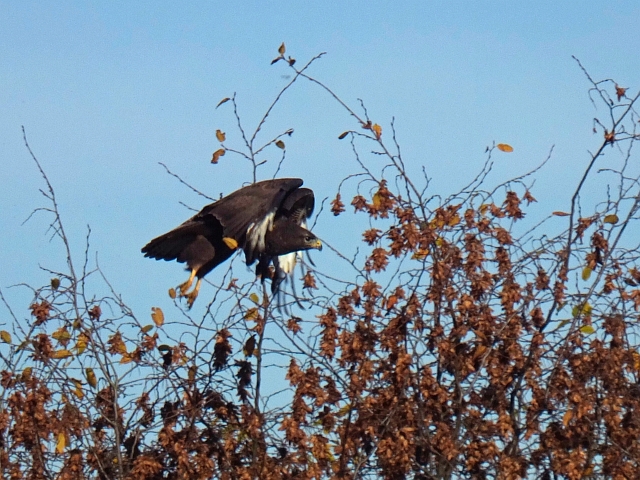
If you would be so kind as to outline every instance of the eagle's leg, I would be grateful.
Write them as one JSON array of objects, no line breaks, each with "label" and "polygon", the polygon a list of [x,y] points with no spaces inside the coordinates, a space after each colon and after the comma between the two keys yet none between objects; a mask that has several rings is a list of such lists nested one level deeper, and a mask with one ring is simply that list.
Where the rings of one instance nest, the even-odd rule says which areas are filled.
[{"label": "eagle's leg", "polygon": [[195,267],[191,272],[189,279],[185,282],[178,286],[179,291],[181,296],[185,296],[187,291],[188,291],[191,286],[196,275],[196,271]]},{"label": "eagle's leg", "polygon": [[187,305],[189,309],[191,308],[196,299],[198,295],[202,280],[200,277],[197,281],[195,286],[193,290],[189,293],[185,295],[184,295],[187,299]]}]

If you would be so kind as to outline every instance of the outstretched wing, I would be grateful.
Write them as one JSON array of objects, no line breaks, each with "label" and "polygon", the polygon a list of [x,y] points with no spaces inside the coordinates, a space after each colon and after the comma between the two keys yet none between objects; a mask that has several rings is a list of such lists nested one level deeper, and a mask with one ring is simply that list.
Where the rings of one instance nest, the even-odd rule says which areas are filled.
[{"label": "outstretched wing", "polygon": [[239,248],[244,249],[248,265],[253,263],[265,249],[265,235],[272,228],[278,209],[290,193],[295,191],[304,182],[300,179],[290,178],[263,181],[245,187],[212,204],[206,206],[196,215],[171,231],[152,240],[142,250],[146,257],[165,260],[176,260],[187,264],[190,269],[196,269],[200,278],[231,256],[234,250],[228,239],[233,239]]},{"label": "outstretched wing", "polygon": [[234,250],[223,242],[223,228],[219,221],[213,217],[198,218],[195,216],[169,232],[150,241],[142,250],[146,257],[168,261],[176,260],[181,263],[186,263],[191,270],[196,269],[200,278],[216,266],[230,257]]}]

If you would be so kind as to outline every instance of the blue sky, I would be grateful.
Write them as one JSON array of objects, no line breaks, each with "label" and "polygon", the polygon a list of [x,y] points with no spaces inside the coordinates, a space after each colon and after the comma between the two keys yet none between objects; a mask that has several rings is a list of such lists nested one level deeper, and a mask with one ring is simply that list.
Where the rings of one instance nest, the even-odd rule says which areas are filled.
[{"label": "blue sky", "polygon": [[[553,159],[540,176],[533,195],[545,200],[534,206],[541,216],[564,207],[588,154],[602,139],[591,134],[592,118],[598,114],[587,97],[588,83],[571,56],[577,56],[595,79],[612,78],[635,93],[639,85],[640,5],[636,2],[310,2],[0,2],[0,226],[2,230],[0,288],[18,311],[26,305],[23,289],[7,287],[23,282],[33,285],[47,284],[49,275],[37,268],[64,269],[60,246],[49,242],[47,217],[40,215],[23,224],[33,209],[46,204],[38,191],[44,185],[22,142],[21,125],[56,190],[63,220],[78,258],[82,257],[87,226],[91,227],[91,259],[97,254],[103,271],[128,304],[142,317],[154,305],[169,303],[165,290],[183,279],[181,267],[143,259],[139,247],[191,215],[179,202],[198,208],[206,203],[166,174],[159,161],[211,196],[232,192],[251,177],[246,162],[228,155],[215,167],[208,162],[217,146],[215,129],[225,130],[230,145],[239,139],[229,104],[214,108],[221,99],[236,92],[242,118],[250,131],[287,80],[285,64],[268,65],[281,42],[286,42],[288,54],[303,62],[320,52],[328,53],[309,70],[355,109],[362,98],[372,118],[386,131],[393,117],[408,168],[418,173],[423,165],[433,178],[432,191],[445,194],[466,183],[483,164],[485,147],[494,141],[512,144],[516,152],[498,157],[492,182],[522,174],[541,162],[555,144]],[[357,170],[348,142],[336,139],[341,132],[357,126],[323,91],[303,81],[287,95],[264,129],[264,138],[292,127],[296,131],[287,141],[287,157],[282,176],[302,176],[320,199],[334,195],[341,178]],[[348,229],[349,217],[322,216],[315,233],[346,250],[358,242],[360,232]],[[274,166],[278,152],[271,151],[264,157]],[[269,166],[263,173],[265,179],[273,173]]]}]

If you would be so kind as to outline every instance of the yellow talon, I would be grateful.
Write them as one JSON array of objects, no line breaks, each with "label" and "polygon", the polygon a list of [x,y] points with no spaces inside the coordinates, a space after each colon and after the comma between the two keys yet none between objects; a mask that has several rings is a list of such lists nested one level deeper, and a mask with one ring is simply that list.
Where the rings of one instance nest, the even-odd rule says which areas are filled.
[{"label": "yellow talon", "polygon": [[188,291],[192,284],[196,274],[196,269],[192,269],[189,279],[178,287],[178,288],[180,292],[181,296],[185,296],[187,291]]},{"label": "yellow talon", "polygon": [[193,291],[185,295],[184,295],[187,299],[187,305],[189,309],[191,308],[196,299],[198,295],[201,284],[202,279],[198,279],[194,288]]}]

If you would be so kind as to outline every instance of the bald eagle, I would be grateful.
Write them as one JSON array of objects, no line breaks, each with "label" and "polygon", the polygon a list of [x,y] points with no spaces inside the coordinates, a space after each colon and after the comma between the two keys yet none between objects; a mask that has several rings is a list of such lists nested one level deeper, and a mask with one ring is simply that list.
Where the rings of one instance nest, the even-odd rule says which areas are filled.
[{"label": "bald eagle", "polygon": [[[238,249],[244,250],[247,266],[257,261],[256,274],[264,279],[270,277],[270,265],[275,269],[272,281],[272,292],[276,293],[279,285],[284,278],[293,271],[298,253],[304,250],[323,248],[320,240],[306,228],[306,220],[311,216],[314,206],[314,195],[312,190],[301,187],[303,180],[295,178],[283,178],[258,182],[242,188],[212,204],[206,206],[197,214],[176,228],[152,240],[141,250],[145,257],[169,261],[176,260],[187,265],[190,275],[187,281],[178,287],[179,296],[186,297],[188,306],[192,306],[199,292],[202,278],[218,265],[226,260]],[[188,293],[196,276],[198,280],[193,290]]]}]

